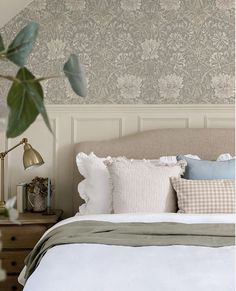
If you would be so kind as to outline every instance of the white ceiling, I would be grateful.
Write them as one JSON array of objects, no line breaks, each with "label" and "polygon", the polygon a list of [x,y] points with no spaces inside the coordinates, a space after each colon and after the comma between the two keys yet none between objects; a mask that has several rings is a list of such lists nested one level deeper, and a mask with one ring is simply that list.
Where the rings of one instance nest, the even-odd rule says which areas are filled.
[{"label": "white ceiling", "polygon": [[16,15],[29,4],[33,0],[0,0],[0,28],[2,27],[10,20]]}]

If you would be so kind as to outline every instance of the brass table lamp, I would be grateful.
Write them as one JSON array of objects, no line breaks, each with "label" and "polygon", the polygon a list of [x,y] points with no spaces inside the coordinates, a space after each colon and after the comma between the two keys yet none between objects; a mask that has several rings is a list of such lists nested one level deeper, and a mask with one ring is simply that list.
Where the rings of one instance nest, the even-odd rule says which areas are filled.
[{"label": "brass table lamp", "polygon": [[4,152],[0,153],[1,165],[1,178],[0,183],[1,181],[0,204],[0,213],[5,211],[4,191],[4,159],[9,152],[13,150],[19,146],[24,144],[23,163],[25,170],[28,169],[35,167],[40,166],[44,163],[43,159],[39,153],[28,143],[28,139],[24,138],[20,141],[20,142],[13,147],[8,150]]}]

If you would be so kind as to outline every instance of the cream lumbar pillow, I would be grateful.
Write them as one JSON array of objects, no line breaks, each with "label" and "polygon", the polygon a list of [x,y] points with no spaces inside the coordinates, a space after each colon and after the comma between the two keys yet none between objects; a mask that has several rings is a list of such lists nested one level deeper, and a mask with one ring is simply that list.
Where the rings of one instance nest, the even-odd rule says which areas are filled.
[{"label": "cream lumbar pillow", "polygon": [[235,211],[235,180],[225,180],[221,179],[215,180],[190,180],[178,178],[171,178],[172,184],[177,193],[179,213],[234,213]]},{"label": "cream lumbar pillow", "polygon": [[183,160],[176,164],[168,165],[156,165],[147,160],[130,160],[123,158],[118,158],[108,162],[107,166],[111,177],[110,181],[113,187],[112,195],[113,207],[114,213],[146,213],[177,212],[177,206],[175,192],[170,183],[170,177],[180,177],[184,170],[186,164]]}]

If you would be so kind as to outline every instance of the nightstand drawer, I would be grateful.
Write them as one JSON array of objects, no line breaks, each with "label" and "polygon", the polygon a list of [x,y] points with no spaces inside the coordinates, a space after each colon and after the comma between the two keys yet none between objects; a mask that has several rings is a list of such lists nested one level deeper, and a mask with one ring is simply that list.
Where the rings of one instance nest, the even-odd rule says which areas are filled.
[{"label": "nightstand drawer", "polygon": [[6,249],[22,249],[33,248],[36,243],[42,235],[46,230],[46,226],[41,225],[37,225],[33,226],[21,225],[23,226],[2,226],[1,225],[0,230],[2,234],[2,242],[3,250]]},{"label": "nightstand drawer", "polygon": [[18,282],[18,276],[7,276],[6,280],[2,282],[0,282],[0,291],[19,291],[23,290],[23,286],[21,286]]},{"label": "nightstand drawer", "polygon": [[8,274],[11,273],[11,274],[16,273],[20,273],[24,266],[24,261],[26,257],[29,253],[31,251],[6,251],[0,253],[0,260],[2,260],[2,267]]}]

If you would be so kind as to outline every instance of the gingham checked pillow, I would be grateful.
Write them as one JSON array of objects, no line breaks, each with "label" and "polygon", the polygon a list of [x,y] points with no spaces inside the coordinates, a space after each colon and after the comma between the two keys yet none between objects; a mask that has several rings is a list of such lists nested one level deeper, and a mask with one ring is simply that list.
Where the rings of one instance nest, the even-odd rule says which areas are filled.
[{"label": "gingham checked pillow", "polygon": [[171,181],[173,188],[176,190],[177,194],[179,213],[235,213],[235,180],[189,180],[180,178],[176,178],[172,177]]}]

